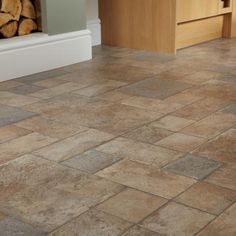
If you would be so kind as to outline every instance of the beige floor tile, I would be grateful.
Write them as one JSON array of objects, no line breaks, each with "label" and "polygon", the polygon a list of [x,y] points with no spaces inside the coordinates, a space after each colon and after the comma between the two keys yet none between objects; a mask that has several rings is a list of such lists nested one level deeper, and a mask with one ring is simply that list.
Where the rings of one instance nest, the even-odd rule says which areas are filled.
[{"label": "beige floor tile", "polygon": [[212,183],[216,185],[231,189],[236,191],[236,173],[235,169],[231,168],[221,167],[221,168],[217,170],[206,179],[207,182]]},{"label": "beige floor tile", "polygon": [[41,149],[35,152],[35,154],[36,154],[50,160],[57,161],[57,162],[64,161],[78,154],[80,154],[89,149],[99,145],[100,144],[113,138],[113,135],[96,130],[92,129],[90,129],[86,131],[75,135],[66,139],[60,141]]},{"label": "beige floor tile", "polygon": [[106,153],[112,154],[122,158],[131,160],[146,164],[151,165],[158,167],[162,167],[170,162],[175,160],[183,156],[183,154],[179,152],[170,150],[145,143],[135,141],[124,138],[118,138],[116,139],[111,141],[107,143],[96,148],[96,150]]},{"label": "beige floor tile", "polygon": [[38,102],[40,100],[37,98],[32,98],[28,96],[20,95],[5,91],[0,92],[0,104],[5,105],[17,107],[21,107],[27,105]]},{"label": "beige floor tile", "polygon": [[21,122],[16,123],[16,127],[17,126],[36,132],[41,133],[41,134],[55,138],[62,139],[87,130],[89,128],[81,127],[74,127],[73,125],[67,124],[67,125],[60,122],[50,120],[42,118],[43,117],[33,117],[33,118],[21,121]]},{"label": "beige floor tile", "polygon": [[79,217],[68,223],[63,226],[55,231],[49,234],[49,236],[66,236],[64,235],[76,236],[78,235],[78,231],[81,236],[110,236],[110,235],[114,236],[118,236],[122,234],[125,230],[131,226],[132,226],[132,224],[118,218],[102,212],[96,210],[92,210],[87,212]]},{"label": "beige floor tile", "polygon": [[141,192],[137,190],[129,189],[125,189],[125,190],[111,198],[106,201],[97,207],[98,209],[110,214],[131,222],[137,223],[143,219],[145,217],[163,205],[167,202],[167,200],[145,193]]},{"label": "beige floor tile", "polygon": [[126,232],[127,233],[122,234],[122,236],[161,236],[161,235],[155,232],[150,231],[146,229],[142,228],[138,226],[135,226],[133,227]]},{"label": "beige floor tile", "polygon": [[50,78],[48,79],[42,80],[35,83],[34,84],[34,85],[46,88],[52,88],[62,84],[66,83],[66,81],[55,78]]},{"label": "beige floor tile", "polygon": [[0,83],[0,91],[6,91],[10,89],[15,88],[15,87],[23,85],[23,83],[21,83],[15,80],[11,80],[7,81],[4,81]]},{"label": "beige floor tile", "polygon": [[178,117],[170,115],[169,116],[165,116],[165,117],[160,119],[160,120],[154,122],[150,125],[152,126],[169,130],[175,132],[179,131],[184,128],[190,125],[195,122],[195,121]]},{"label": "beige floor tile", "polygon": [[121,100],[126,99],[132,96],[129,96],[131,95],[125,94],[123,93],[118,90],[111,90],[113,91],[109,91],[103,94],[96,96],[100,99],[102,99],[112,102],[117,102]]},{"label": "beige floor tile", "polygon": [[201,182],[194,185],[189,189],[178,197],[177,196],[176,201],[182,203],[191,207],[197,208],[203,211],[205,211],[209,213],[218,215],[223,212],[226,208],[236,201],[236,191],[234,191],[211,184],[203,182]]},{"label": "beige floor tile", "polygon": [[204,229],[204,230],[200,232],[197,236],[235,236],[236,228],[235,222],[236,216],[236,203],[233,205],[228,209],[221,215]]},{"label": "beige floor tile", "polygon": [[8,125],[10,126],[5,126],[0,128],[0,144],[13,139],[26,135],[32,132],[30,131],[20,127],[18,127],[14,125]]},{"label": "beige floor tile", "polygon": [[4,143],[0,144],[0,151],[1,149],[0,156],[0,164],[3,164],[20,156],[38,149],[48,145],[56,141],[57,141],[57,139],[42,135],[43,134],[35,133],[30,133],[30,134],[14,139]]},{"label": "beige floor tile", "polygon": [[159,233],[162,235],[170,236],[179,235],[194,235],[212,220],[214,219],[214,216],[207,213],[178,204],[172,202],[149,217],[142,222],[141,225],[146,228]]},{"label": "beige floor tile", "polygon": [[175,134],[169,136],[163,139],[156,143],[156,145],[175,150],[182,152],[189,152],[193,150],[199,146],[204,142],[206,141],[204,138],[196,137],[179,133],[175,133]]},{"label": "beige floor tile", "polygon": [[187,177],[180,176],[162,171],[156,168],[139,163],[131,161],[121,161],[97,173],[97,175],[133,188],[156,195],[166,198],[172,198],[176,196],[180,193],[185,190],[193,184],[196,181]]}]

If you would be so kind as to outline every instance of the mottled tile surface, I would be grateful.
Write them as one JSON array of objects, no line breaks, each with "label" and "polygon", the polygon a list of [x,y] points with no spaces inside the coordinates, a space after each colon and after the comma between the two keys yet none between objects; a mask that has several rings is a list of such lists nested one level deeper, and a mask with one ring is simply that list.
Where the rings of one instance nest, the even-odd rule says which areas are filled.
[{"label": "mottled tile surface", "polygon": [[133,227],[125,233],[121,235],[124,236],[161,236],[161,235],[155,232],[147,230],[147,229],[142,228],[138,226],[134,226],[136,227]]}]

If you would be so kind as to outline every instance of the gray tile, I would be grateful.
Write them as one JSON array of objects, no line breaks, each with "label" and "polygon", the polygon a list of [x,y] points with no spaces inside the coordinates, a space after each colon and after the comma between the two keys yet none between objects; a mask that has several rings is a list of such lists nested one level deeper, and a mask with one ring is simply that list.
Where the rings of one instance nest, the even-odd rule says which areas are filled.
[{"label": "gray tile", "polygon": [[42,232],[37,229],[33,228],[32,226],[19,221],[13,218],[7,217],[6,217],[1,220],[0,221],[0,235],[3,236],[46,236],[46,233]]},{"label": "gray tile", "polygon": [[114,155],[112,155],[94,150],[90,150],[80,155],[74,157],[66,161],[62,162],[62,164],[63,164],[70,167],[77,168],[84,171],[91,173],[95,173],[100,170],[111,165],[116,162],[122,159]]},{"label": "gray tile", "polygon": [[180,175],[188,176],[197,179],[202,179],[209,175],[221,165],[219,162],[201,157],[196,156],[188,154],[184,157],[178,160],[167,165],[164,169]]},{"label": "gray tile", "polygon": [[135,226],[133,227],[123,234],[121,235],[124,236],[162,236],[159,233],[153,232],[146,229],[142,228],[138,226]]},{"label": "gray tile", "polygon": [[224,109],[223,112],[228,113],[230,113],[236,115],[236,103],[233,104]]},{"label": "gray tile", "polygon": [[25,95],[36,92],[43,89],[43,87],[33,85],[27,84],[23,84],[23,85],[15,87],[7,91],[9,91],[13,93],[24,95]]},{"label": "gray tile", "polygon": [[164,99],[175,94],[184,90],[192,86],[192,85],[174,80],[168,79],[147,79],[127,86],[120,89],[122,92],[134,95],[148,97],[153,98]]},{"label": "gray tile", "polygon": [[33,116],[37,114],[35,113],[26,111],[18,108],[2,105],[0,105],[0,127],[3,126],[11,124],[19,121]]}]

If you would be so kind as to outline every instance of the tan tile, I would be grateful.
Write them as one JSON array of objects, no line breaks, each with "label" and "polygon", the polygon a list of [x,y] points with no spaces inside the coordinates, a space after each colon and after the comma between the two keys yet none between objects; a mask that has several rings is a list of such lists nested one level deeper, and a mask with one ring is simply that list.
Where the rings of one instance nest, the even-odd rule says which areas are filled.
[{"label": "tan tile", "polygon": [[234,202],[236,201],[236,191],[234,191],[211,184],[203,182],[199,182],[191,187],[185,192],[178,197],[177,196],[176,201],[182,203],[191,207],[197,208],[203,211],[205,211],[209,213],[218,215]]},{"label": "tan tile", "polygon": [[202,231],[198,234],[196,235],[199,236],[235,236],[236,228],[235,222],[236,216],[236,203],[233,205],[222,214],[210,224]]},{"label": "tan tile", "polygon": [[2,213],[0,211],[0,220],[4,219],[6,216]]},{"label": "tan tile", "polygon": [[157,168],[146,165],[140,163],[124,160],[126,161],[121,161],[97,173],[97,175],[133,188],[167,198],[172,198],[176,196],[180,193],[185,190],[193,184],[196,181],[187,177],[180,176],[162,171]]},{"label": "tan tile", "polygon": [[122,158],[136,161],[142,163],[152,165],[158,167],[165,165],[170,162],[175,160],[182,156],[183,154],[178,152],[159,147],[149,144],[135,141],[124,138],[118,138],[116,139],[111,141],[107,143],[96,148],[99,151],[106,153],[112,154]]},{"label": "tan tile", "polygon": [[60,139],[65,138],[84,131],[88,129],[89,128],[81,127],[75,127],[69,124],[64,124],[60,122],[50,120],[42,118],[43,117],[33,117],[33,118],[21,121],[21,122],[16,123],[16,127],[17,126],[36,132],[40,133],[47,136]]},{"label": "tan tile", "polygon": [[111,90],[113,91],[109,91],[103,94],[96,96],[100,99],[102,99],[112,102],[117,102],[121,100],[126,99],[132,96],[129,96],[131,95],[125,94],[117,90]]},{"label": "tan tile", "polygon": [[199,146],[204,142],[207,141],[203,138],[201,138],[183,134],[179,133],[175,133],[175,134],[169,136],[163,139],[156,143],[156,145],[175,150],[182,152],[189,152],[193,150]]},{"label": "tan tile", "polygon": [[18,127],[14,125],[8,125],[10,126],[5,126],[0,128],[0,144],[13,139],[26,135],[30,133],[31,133],[31,131]]},{"label": "tan tile", "polygon": [[151,231],[150,231],[146,229],[142,228],[138,226],[135,226],[133,227],[126,232],[127,233],[122,234],[122,236],[159,236],[161,235],[155,232]]},{"label": "tan tile", "polygon": [[4,91],[14,88],[18,86],[23,85],[23,83],[21,83],[15,80],[8,80],[10,81],[6,81],[0,82],[0,91]]},{"label": "tan tile", "polygon": [[140,224],[146,228],[159,233],[162,235],[171,236],[176,235],[194,235],[212,220],[215,217],[207,213],[178,204],[171,202],[166,206],[157,211],[157,212],[146,219]]},{"label": "tan tile", "polygon": [[62,84],[66,83],[66,81],[55,78],[51,78],[43,80],[42,80],[35,83],[34,84],[34,85],[46,88],[50,88],[55,87]]},{"label": "tan tile", "polygon": [[170,115],[169,116],[165,116],[165,117],[160,119],[160,120],[154,122],[150,125],[152,126],[160,128],[163,128],[168,130],[177,132],[178,131],[190,125],[195,122],[195,121],[178,117]]},{"label": "tan tile", "polygon": [[235,169],[231,168],[221,167],[210,175],[206,180],[207,182],[212,183],[216,185],[228,188],[234,190],[236,190],[236,173]]},{"label": "tan tile", "polygon": [[1,149],[0,156],[0,164],[2,164],[6,162],[16,158],[20,156],[33,151],[40,148],[48,145],[56,141],[57,139],[42,135],[43,134],[35,133],[30,133],[30,134],[17,138],[5,143],[0,144],[0,151]]},{"label": "tan tile", "polygon": [[145,193],[141,192],[137,190],[129,189],[127,189],[122,192],[109,199],[97,207],[98,209],[110,214],[131,222],[137,223],[152,212],[160,207],[167,202],[167,200]]},{"label": "tan tile", "polygon": [[12,93],[5,91],[0,92],[0,104],[11,106],[17,107],[21,107],[27,105],[38,102],[39,100],[40,99],[34,98],[32,98],[28,96],[20,95]]},{"label": "tan tile", "polygon": [[66,160],[78,154],[80,154],[84,152],[85,151],[113,138],[113,135],[96,130],[92,129],[90,129],[86,131],[75,135],[66,139],[60,141],[41,149],[35,152],[35,154],[36,154],[50,160],[56,161],[58,162]]},{"label": "tan tile", "polygon": [[67,235],[74,236],[78,235],[78,231],[80,235],[93,236],[110,236],[110,235],[114,236],[118,236],[128,228],[132,225],[132,224],[118,218],[102,212],[95,210],[91,210],[70,222],[64,225],[58,229],[48,235],[51,236],[62,236]]}]

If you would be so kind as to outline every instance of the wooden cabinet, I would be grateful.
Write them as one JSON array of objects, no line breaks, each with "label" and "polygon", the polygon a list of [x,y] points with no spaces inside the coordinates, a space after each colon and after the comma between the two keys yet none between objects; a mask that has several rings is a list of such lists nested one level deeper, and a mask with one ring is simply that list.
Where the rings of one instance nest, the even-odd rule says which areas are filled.
[{"label": "wooden cabinet", "polygon": [[216,38],[236,36],[236,0],[99,0],[99,13],[101,21],[102,33],[102,40],[103,44],[113,46],[142,49],[161,52],[168,52],[175,53],[177,49],[185,47]]}]

